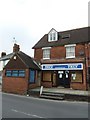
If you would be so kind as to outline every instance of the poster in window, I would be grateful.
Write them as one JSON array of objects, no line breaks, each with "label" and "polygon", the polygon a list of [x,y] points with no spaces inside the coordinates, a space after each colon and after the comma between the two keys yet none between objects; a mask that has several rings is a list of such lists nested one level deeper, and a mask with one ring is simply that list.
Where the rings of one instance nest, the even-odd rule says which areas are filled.
[{"label": "poster in window", "polygon": [[75,80],[76,78],[76,74],[72,74],[72,79]]},{"label": "poster in window", "polygon": [[59,78],[62,78],[62,74],[59,74]]}]

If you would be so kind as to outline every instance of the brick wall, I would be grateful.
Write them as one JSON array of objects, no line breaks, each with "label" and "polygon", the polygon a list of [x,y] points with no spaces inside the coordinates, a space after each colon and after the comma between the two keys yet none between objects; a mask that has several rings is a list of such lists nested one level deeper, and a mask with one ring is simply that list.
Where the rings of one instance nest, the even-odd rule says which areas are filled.
[{"label": "brick wall", "polygon": [[52,87],[52,82],[41,82],[41,85],[48,88]]},{"label": "brick wall", "polygon": [[52,47],[51,50],[51,59],[55,59],[58,58],[56,59],[65,58],[66,52],[64,47],[62,46],[58,47]]},{"label": "brick wall", "polygon": [[[50,51],[51,52],[50,57],[50,59],[64,59],[66,56],[66,48],[63,46],[58,46],[56,47],[52,47]],[[76,57],[82,57],[80,58],[85,57],[85,46],[83,44],[79,44],[77,45],[76,46],[75,50],[76,52],[75,53]],[[34,58],[38,60],[38,61],[42,61],[41,60],[43,57],[43,51],[41,47],[41,49],[39,48],[40,49],[35,49],[34,54]],[[81,54],[81,55],[80,56],[80,54]]]},{"label": "brick wall", "polygon": [[28,69],[26,70],[26,74],[25,78],[21,77],[17,78],[18,77],[14,78],[16,77],[6,77],[5,75],[5,71],[4,69],[3,76],[3,80],[2,87],[2,91],[10,93],[21,94],[26,94],[27,93],[28,85]]},{"label": "brick wall", "polygon": [[35,49],[34,52],[34,58],[38,61],[40,61],[41,60],[43,55],[42,48],[40,49]]},{"label": "brick wall", "polygon": [[75,53],[76,57],[85,57],[85,46],[83,44],[80,44],[76,45],[75,49]]},{"label": "brick wall", "polygon": [[[50,56],[50,60],[42,60],[43,50],[41,49],[35,49],[35,55],[34,53],[35,58],[39,61],[41,61],[42,64],[52,63],[53,64],[58,63],[62,64],[63,63],[79,63],[79,62],[84,64],[83,73],[83,83],[71,83],[70,86],[71,87],[74,89],[79,89],[86,90],[87,88],[86,77],[87,79],[87,67],[85,59],[85,55],[86,56],[90,57],[90,51],[89,53],[90,48],[90,44],[87,50],[87,43],[86,45],[84,44],[77,44],[75,48],[75,59],[66,59],[66,48],[63,46],[52,47],[50,50],[51,54]],[[42,82],[41,84],[46,87],[52,87],[52,82]],[[90,60],[89,62],[89,67],[90,65]]]},{"label": "brick wall", "polygon": [[71,83],[70,86],[70,88],[77,90],[86,90],[86,85],[85,84],[77,83]]}]

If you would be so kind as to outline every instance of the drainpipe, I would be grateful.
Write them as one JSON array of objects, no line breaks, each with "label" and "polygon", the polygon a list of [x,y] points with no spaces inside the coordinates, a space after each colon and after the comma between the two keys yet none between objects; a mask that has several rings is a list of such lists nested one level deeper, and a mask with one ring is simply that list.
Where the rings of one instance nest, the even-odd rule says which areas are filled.
[{"label": "drainpipe", "polygon": [[85,46],[85,58],[86,70],[86,89],[88,89],[87,83],[89,82],[88,70],[89,62],[88,58],[89,56],[89,52],[88,43],[86,43]]},{"label": "drainpipe", "polygon": [[[88,44],[88,49],[89,55],[88,53],[88,58],[89,70],[90,68],[90,63],[89,65],[90,61],[90,41]],[[88,70],[88,74],[89,78],[88,76],[89,82],[89,89],[90,87],[90,74]]]}]

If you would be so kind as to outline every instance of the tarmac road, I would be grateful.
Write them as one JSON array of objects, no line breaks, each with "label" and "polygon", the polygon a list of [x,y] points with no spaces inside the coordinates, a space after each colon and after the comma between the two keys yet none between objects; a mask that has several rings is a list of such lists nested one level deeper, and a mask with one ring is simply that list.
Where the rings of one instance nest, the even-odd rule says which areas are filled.
[{"label": "tarmac road", "polygon": [[24,96],[9,94],[3,93],[2,96],[2,117],[5,118],[47,118],[45,119],[50,118],[88,118],[88,103],[84,102],[74,102],[62,101],[50,100],[37,98]]}]

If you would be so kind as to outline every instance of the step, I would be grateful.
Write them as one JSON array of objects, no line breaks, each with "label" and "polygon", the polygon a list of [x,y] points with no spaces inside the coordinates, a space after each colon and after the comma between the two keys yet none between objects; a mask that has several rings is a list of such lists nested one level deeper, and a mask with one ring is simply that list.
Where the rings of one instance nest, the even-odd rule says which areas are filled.
[{"label": "step", "polygon": [[44,92],[46,91],[42,92],[42,95],[41,93],[40,98],[42,98],[53,99],[56,100],[54,99],[59,100],[64,100],[65,96],[64,94],[60,93],[48,92]]},{"label": "step", "polygon": [[64,97],[64,94],[63,93],[59,93],[49,92],[43,92],[42,95],[49,96],[55,96],[60,97]]},{"label": "step", "polygon": [[64,97],[62,97],[50,96],[41,95],[40,98],[43,98],[56,100],[64,100]]}]

